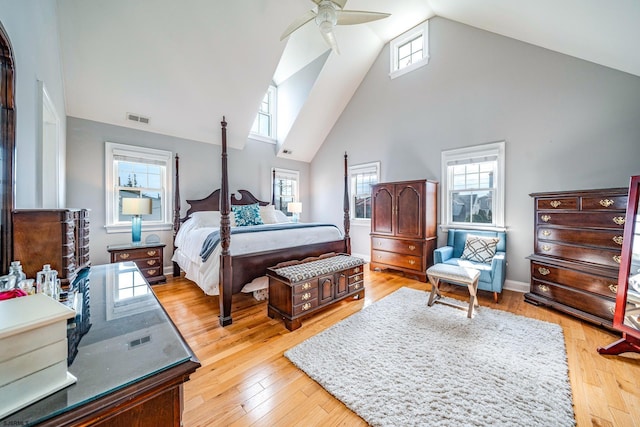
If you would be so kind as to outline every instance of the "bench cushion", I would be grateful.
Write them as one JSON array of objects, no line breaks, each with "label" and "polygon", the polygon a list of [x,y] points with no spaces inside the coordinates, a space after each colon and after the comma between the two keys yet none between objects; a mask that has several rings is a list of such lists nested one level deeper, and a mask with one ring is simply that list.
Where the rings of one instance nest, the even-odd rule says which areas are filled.
[{"label": "bench cushion", "polygon": [[337,255],[328,258],[272,269],[275,273],[290,280],[292,283],[301,281],[316,277],[325,274],[329,274],[343,270],[363,265],[365,261],[360,258],[347,255]]},{"label": "bench cushion", "polygon": [[472,283],[479,277],[480,273],[478,270],[449,264],[440,263],[434,265],[427,270],[427,275],[437,277],[443,280],[449,280],[465,284]]}]

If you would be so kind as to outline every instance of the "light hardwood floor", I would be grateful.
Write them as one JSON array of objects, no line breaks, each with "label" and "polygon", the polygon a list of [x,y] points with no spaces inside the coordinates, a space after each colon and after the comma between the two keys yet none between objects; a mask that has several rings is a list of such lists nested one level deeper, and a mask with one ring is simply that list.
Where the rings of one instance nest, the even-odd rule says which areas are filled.
[{"label": "light hardwood floor", "polygon": [[[233,324],[225,328],[218,325],[218,298],[207,296],[193,283],[183,278],[169,279],[167,284],[153,286],[155,293],[203,365],[184,386],[184,423],[186,427],[205,426],[366,426],[365,422],[298,369],[282,355],[290,348],[403,286],[429,291],[430,286],[395,273],[369,272],[367,266],[365,278],[366,297],[363,301],[353,300],[343,301],[303,321],[301,328],[293,332],[286,330],[281,321],[268,319],[266,301],[258,302],[250,295],[233,295]],[[479,300],[482,305],[560,324],[564,331],[577,426],[640,427],[640,355],[604,356],[598,354],[595,348],[611,343],[618,338],[615,334],[550,309],[533,306],[524,302],[521,293],[505,291],[500,302],[494,305],[491,294],[480,292]],[[466,287],[443,286],[446,295],[467,300]],[[481,313],[473,320],[481,321]]]}]

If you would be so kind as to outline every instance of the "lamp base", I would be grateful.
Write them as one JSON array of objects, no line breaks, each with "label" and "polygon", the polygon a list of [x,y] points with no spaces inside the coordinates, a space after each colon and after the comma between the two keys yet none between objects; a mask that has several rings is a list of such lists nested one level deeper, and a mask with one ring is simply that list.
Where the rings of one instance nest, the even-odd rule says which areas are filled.
[{"label": "lamp base", "polygon": [[142,222],[141,217],[142,216],[136,215],[132,217],[132,244],[135,245],[140,245],[141,243],[141,228]]}]

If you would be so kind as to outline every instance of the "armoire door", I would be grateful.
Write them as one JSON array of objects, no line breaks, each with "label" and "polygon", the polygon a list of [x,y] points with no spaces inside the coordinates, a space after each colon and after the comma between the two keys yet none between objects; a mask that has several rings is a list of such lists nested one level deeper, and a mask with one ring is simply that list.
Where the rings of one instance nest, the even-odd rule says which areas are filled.
[{"label": "armoire door", "polygon": [[395,230],[394,223],[394,184],[378,184],[373,187],[372,202],[372,218],[371,222],[372,228],[372,233],[380,234],[393,235]]},{"label": "armoire door", "polygon": [[399,237],[408,238],[423,238],[423,212],[424,200],[421,198],[424,193],[424,182],[410,182],[406,183],[397,184],[395,188],[396,208],[396,224],[395,235]]}]

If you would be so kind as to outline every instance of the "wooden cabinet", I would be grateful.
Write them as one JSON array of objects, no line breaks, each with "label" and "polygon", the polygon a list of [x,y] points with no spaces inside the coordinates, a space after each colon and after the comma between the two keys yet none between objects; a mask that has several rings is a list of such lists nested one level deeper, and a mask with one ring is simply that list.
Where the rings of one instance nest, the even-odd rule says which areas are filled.
[{"label": "wooden cabinet", "polygon": [[89,246],[89,210],[85,209],[30,209],[13,211],[13,249],[14,259],[21,261],[24,271],[28,278],[35,278],[37,272],[42,270],[43,264],[50,264],[52,269],[56,270],[63,286],[68,286],[75,278],[79,271],[90,265]]},{"label": "wooden cabinet", "polygon": [[[286,327],[291,331],[301,327],[301,318],[350,296],[356,296],[360,299],[364,297],[363,268],[362,261],[352,257],[347,257],[361,262],[340,270],[300,280],[292,279],[283,271],[278,269],[282,266],[298,266],[305,263],[299,262],[286,262],[266,270],[269,278],[269,291],[268,314],[270,318],[278,317],[283,319]],[[338,257],[346,257],[346,255],[338,255]],[[325,265],[321,270],[327,270]]]},{"label": "wooden cabinet", "polygon": [[419,280],[427,282],[426,269],[433,264],[433,252],[436,248],[437,234],[437,182],[425,180],[410,181],[376,184],[372,188],[371,249],[370,269],[382,269],[389,268],[401,271],[416,276]]},{"label": "wooden cabinet", "polygon": [[529,258],[531,262],[531,290],[525,296],[525,301],[538,305],[546,305],[603,326],[612,327],[623,238],[628,189],[624,188],[540,193],[530,194],[534,198],[535,210],[534,253]]},{"label": "wooden cabinet", "polygon": [[134,245],[130,244],[122,245],[112,245],[107,248],[110,254],[112,263],[128,261],[133,261],[137,266],[150,285],[151,284],[167,281],[163,273],[163,250],[166,245],[161,243],[146,244]]}]

